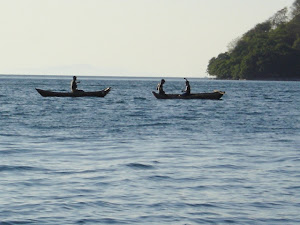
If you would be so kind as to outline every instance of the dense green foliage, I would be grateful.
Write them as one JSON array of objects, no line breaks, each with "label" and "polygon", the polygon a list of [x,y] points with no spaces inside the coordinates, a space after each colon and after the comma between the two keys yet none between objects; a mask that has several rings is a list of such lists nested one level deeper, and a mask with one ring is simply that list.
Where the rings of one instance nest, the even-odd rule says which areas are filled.
[{"label": "dense green foliage", "polygon": [[261,79],[300,80],[300,0],[296,0],[293,5],[289,20],[287,14],[288,12],[287,7],[279,11],[267,21],[259,24],[254,27],[233,43],[231,43],[231,48],[228,52],[222,53],[210,60],[207,70],[208,74],[217,76],[220,79]]}]

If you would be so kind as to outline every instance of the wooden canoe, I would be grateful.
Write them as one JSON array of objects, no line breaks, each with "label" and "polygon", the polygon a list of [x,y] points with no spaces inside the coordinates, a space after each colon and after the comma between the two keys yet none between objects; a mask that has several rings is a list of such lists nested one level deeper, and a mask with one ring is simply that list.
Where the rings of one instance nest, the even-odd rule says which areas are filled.
[{"label": "wooden canoe", "polygon": [[208,99],[219,100],[225,93],[226,92],[216,91],[209,93],[195,93],[185,96],[178,94],[168,94],[162,95],[157,93],[153,91],[153,95],[158,99]]},{"label": "wooden canoe", "polygon": [[83,91],[69,92],[56,92],[39,89],[36,88],[36,89],[40,95],[41,95],[44,97],[102,97],[106,96],[109,92],[111,88],[109,87],[100,91],[88,92]]}]

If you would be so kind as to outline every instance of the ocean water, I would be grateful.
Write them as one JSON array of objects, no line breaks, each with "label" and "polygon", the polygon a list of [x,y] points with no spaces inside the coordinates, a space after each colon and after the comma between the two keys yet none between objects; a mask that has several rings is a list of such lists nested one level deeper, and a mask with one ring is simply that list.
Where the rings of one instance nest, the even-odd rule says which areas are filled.
[{"label": "ocean water", "polygon": [[[0,224],[188,224],[300,224],[300,111],[300,82],[242,81],[222,81],[199,79],[190,79],[192,92],[209,92],[216,89],[227,92],[220,100],[156,100],[151,92],[159,82],[159,78],[149,78],[77,77],[81,82],[79,88],[85,90],[99,90],[109,86],[113,88],[105,98],[44,98],[37,93],[35,88],[68,91],[72,77],[38,76],[0,76]],[[184,79],[166,79],[165,88],[166,92],[175,93],[184,88]]]}]

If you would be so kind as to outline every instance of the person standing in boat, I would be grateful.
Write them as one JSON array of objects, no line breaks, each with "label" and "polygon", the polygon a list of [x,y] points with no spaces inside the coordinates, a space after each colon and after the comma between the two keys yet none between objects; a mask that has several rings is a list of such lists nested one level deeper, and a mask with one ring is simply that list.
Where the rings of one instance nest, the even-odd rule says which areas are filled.
[{"label": "person standing in boat", "polygon": [[184,92],[183,90],[184,93],[180,96],[186,96],[190,95],[191,91],[191,88],[189,82],[185,77],[184,79],[186,80],[185,84],[186,86]]},{"label": "person standing in boat", "polygon": [[164,95],[165,95],[165,93],[163,89],[163,85],[165,82],[164,78],[163,80],[162,78],[161,81],[157,86],[157,91],[158,89],[159,94]]},{"label": "person standing in boat", "polygon": [[77,77],[75,76],[73,76],[73,79],[71,83],[71,91],[74,92],[82,91],[83,90],[78,90],[77,87],[77,83],[81,83],[79,82],[77,82]]}]

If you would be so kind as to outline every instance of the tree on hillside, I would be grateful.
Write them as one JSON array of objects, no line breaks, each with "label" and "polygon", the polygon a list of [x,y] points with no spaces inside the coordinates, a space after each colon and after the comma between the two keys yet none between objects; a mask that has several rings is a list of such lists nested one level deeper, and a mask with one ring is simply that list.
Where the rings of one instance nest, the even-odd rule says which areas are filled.
[{"label": "tree on hillside", "polygon": [[293,12],[295,16],[288,19],[288,10],[285,8],[280,10],[266,21],[257,25],[244,34],[241,38],[235,40],[228,46],[229,48],[228,52],[222,53],[210,60],[208,65],[207,72],[211,75],[215,75],[221,79],[300,79],[300,14],[295,13],[300,11],[300,0],[296,0],[293,5]]},{"label": "tree on hillside", "polygon": [[287,22],[288,21],[288,17],[287,14],[288,10],[286,7],[280,10],[272,16],[269,20],[271,24],[273,29],[277,28],[278,26]]},{"label": "tree on hillside", "polygon": [[300,15],[300,0],[296,0],[293,4],[291,8],[292,8],[292,12],[291,13],[293,17]]}]

